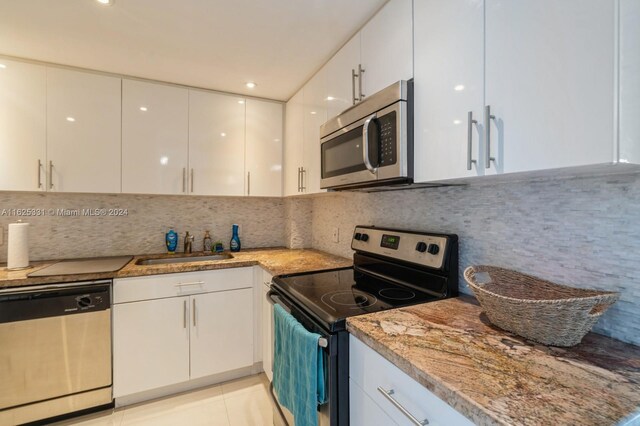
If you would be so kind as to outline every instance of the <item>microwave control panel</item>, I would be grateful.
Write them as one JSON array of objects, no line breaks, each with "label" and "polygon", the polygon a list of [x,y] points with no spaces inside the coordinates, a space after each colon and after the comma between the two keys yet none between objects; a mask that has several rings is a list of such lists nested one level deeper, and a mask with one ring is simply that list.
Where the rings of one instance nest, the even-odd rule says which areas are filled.
[{"label": "microwave control panel", "polygon": [[394,111],[378,118],[379,140],[379,167],[389,166],[395,164],[397,160],[396,143],[396,112]]}]

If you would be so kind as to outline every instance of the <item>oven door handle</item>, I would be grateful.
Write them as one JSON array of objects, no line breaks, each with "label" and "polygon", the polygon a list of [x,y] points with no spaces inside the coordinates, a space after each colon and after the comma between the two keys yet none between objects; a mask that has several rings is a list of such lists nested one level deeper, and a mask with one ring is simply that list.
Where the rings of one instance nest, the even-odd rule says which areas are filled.
[{"label": "oven door handle", "polygon": [[368,117],[365,121],[363,125],[363,161],[366,167],[372,174],[376,174],[377,168],[372,165],[369,156],[369,127],[371,122],[377,118],[377,115],[374,113]]},{"label": "oven door handle", "polygon": [[[291,309],[282,302],[282,300],[275,291],[269,290],[266,295],[267,301],[272,305],[279,305],[287,312],[291,315]],[[328,341],[325,337],[320,337],[318,341],[318,345],[323,348],[326,348],[328,345]]]}]

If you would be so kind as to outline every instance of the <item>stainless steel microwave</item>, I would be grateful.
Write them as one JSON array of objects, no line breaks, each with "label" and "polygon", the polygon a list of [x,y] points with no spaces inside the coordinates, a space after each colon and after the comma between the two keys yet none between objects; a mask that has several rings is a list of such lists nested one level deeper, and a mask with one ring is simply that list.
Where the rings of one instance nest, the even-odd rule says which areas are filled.
[{"label": "stainless steel microwave", "polygon": [[322,125],[320,129],[321,155],[321,188],[340,190],[413,183],[413,80],[398,82],[369,97]]}]

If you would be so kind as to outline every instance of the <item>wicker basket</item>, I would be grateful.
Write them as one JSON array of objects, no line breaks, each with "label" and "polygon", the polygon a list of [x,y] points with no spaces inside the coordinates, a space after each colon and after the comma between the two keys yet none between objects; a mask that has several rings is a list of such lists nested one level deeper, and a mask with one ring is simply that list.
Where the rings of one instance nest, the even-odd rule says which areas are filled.
[{"label": "wicker basket", "polygon": [[575,288],[556,284],[534,277],[503,268],[482,265],[468,267],[464,272],[465,279],[473,291],[490,321],[497,326],[531,340],[548,345],[567,347],[578,344],[600,317],[619,297],[618,292],[610,292]]}]

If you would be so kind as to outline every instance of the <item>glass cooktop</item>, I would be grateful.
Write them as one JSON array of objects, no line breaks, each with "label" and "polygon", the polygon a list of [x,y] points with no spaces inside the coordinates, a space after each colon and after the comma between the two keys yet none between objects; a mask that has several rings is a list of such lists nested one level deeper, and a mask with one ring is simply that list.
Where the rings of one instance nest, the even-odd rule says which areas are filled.
[{"label": "glass cooktop", "polygon": [[405,287],[379,279],[354,272],[353,268],[321,272],[317,272],[274,278],[273,285],[275,289],[313,313],[315,317],[322,321],[323,325],[331,331],[338,331],[345,328],[345,319],[352,316],[437,300],[441,298],[409,287]]}]

